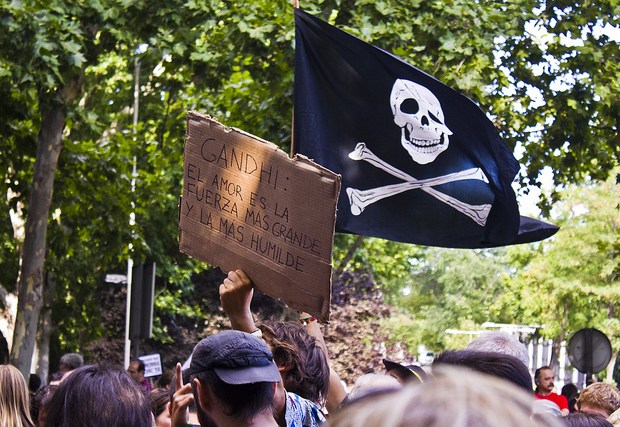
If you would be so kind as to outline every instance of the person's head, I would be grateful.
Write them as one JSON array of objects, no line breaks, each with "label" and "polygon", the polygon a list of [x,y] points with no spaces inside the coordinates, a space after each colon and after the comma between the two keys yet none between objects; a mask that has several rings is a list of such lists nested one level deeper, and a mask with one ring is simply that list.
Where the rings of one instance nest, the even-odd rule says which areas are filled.
[{"label": "person's head", "polygon": [[489,331],[480,335],[469,343],[466,347],[467,350],[490,352],[495,352],[509,355],[517,358],[523,362],[527,368],[529,365],[529,357],[527,349],[525,345],[512,335],[502,331]]},{"label": "person's head", "polygon": [[403,384],[406,382],[411,381],[421,383],[423,383],[426,378],[427,374],[420,366],[412,365],[402,365],[398,363],[385,359],[383,359],[383,363],[386,370],[386,375],[393,377],[399,381],[399,383]]},{"label": "person's head", "polygon": [[600,383],[594,383],[585,388],[580,394],[577,400],[577,407],[580,412],[599,414],[608,417],[620,407],[620,394],[617,388],[610,384],[598,382]]},{"label": "person's head", "polygon": [[151,411],[155,419],[156,427],[171,427],[171,421],[169,409],[170,395],[169,390],[162,388],[157,388],[148,393],[148,399],[150,403]]},{"label": "person's head", "polygon": [[140,359],[136,359],[131,361],[127,371],[132,378],[138,383],[144,381],[145,365]]},{"label": "person's head", "polygon": [[84,362],[82,355],[75,353],[67,353],[62,356],[59,362],[59,371],[63,373],[63,374],[67,372],[71,371],[83,366]]},{"label": "person's head", "polygon": [[276,385],[281,379],[278,369],[274,362],[272,353],[264,342],[250,334],[238,331],[228,330],[210,336],[200,341],[193,350],[189,367],[186,374],[191,381],[195,391],[195,399],[199,407],[218,424],[221,419],[232,419],[240,423],[251,423],[258,415],[267,413],[271,415]]},{"label": "person's head", "polygon": [[385,394],[394,392],[401,389],[403,385],[393,376],[370,373],[369,374],[365,374],[357,378],[354,384],[349,392],[340,404],[339,409],[344,408],[352,404],[356,404],[364,400],[374,399]]},{"label": "person's head", "polygon": [[317,342],[316,338],[310,335],[302,324],[298,322],[265,322],[261,327],[263,338],[270,348],[275,362],[279,369],[286,390],[317,403],[321,403],[327,395],[330,371],[326,356],[323,350]]},{"label": "person's head", "polygon": [[562,388],[560,394],[564,396],[568,399],[575,394],[579,392],[578,388],[575,384],[571,383],[566,383]]},{"label": "person's head", "polygon": [[42,384],[42,380],[41,379],[37,374],[31,373],[29,377],[28,386],[30,394],[32,395],[38,391]]},{"label": "person's head", "polygon": [[41,387],[33,396],[31,400],[31,415],[33,420],[37,426],[41,427],[45,425],[47,414],[47,406],[53,394],[57,387],[57,385],[47,385]]},{"label": "person's head", "polygon": [[503,380],[461,368],[442,366],[433,370],[433,374],[422,384],[409,383],[398,391],[367,400],[354,403],[333,415],[327,424],[331,427],[402,427],[527,427],[558,426],[559,422],[549,417],[534,420],[530,417],[532,400],[531,395]]},{"label": "person's head", "polygon": [[24,378],[20,371],[12,365],[0,365],[0,427],[27,427],[34,426],[30,413],[30,400],[28,387]]},{"label": "person's head", "polygon": [[95,427],[152,427],[152,416],[149,403],[146,397],[139,387],[123,369],[118,367],[95,365],[86,365],[76,370],[59,384],[47,406],[47,411],[46,427],[80,427],[84,426]]},{"label": "person's head", "polygon": [[572,413],[577,411],[575,404],[579,393],[579,389],[575,384],[571,383],[566,383],[562,388],[560,394],[566,397],[568,402],[569,412]]},{"label": "person's head", "polygon": [[449,365],[462,366],[479,372],[497,377],[511,382],[530,394],[532,390],[531,383],[531,376],[526,366],[517,358],[509,355],[495,352],[484,352],[469,350],[459,350],[457,351],[447,350],[438,355],[433,362],[433,371],[436,366],[445,365]]},{"label": "person's head", "polygon": [[536,387],[536,393],[543,395],[547,395],[553,392],[554,387],[554,373],[552,369],[548,366],[542,366],[535,371],[534,380]]},{"label": "person's head", "polygon": [[155,385],[159,388],[170,389],[173,379],[174,375],[174,371],[170,370],[168,370],[163,373],[157,381]]},{"label": "person's head", "polygon": [[567,427],[613,427],[613,425],[603,416],[599,414],[573,413],[561,418],[563,425]]}]

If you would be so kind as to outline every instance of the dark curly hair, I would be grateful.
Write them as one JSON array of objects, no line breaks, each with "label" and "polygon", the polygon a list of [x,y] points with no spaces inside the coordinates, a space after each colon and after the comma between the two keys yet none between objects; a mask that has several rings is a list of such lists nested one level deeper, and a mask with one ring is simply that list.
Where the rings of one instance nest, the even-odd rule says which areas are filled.
[{"label": "dark curly hair", "polygon": [[330,371],[326,355],[315,338],[308,333],[303,325],[297,322],[265,322],[260,326],[265,341],[270,346],[276,365],[280,368],[283,381],[286,390],[297,394],[320,405],[324,403],[328,391]]}]

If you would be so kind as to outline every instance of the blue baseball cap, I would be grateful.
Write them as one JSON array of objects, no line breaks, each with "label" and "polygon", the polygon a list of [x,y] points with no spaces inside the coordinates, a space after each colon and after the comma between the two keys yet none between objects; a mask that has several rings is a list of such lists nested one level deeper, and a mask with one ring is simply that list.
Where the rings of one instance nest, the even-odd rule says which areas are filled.
[{"label": "blue baseball cap", "polygon": [[273,356],[269,348],[264,341],[250,334],[241,331],[227,330],[210,336],[200,341],[193,349],[187,374],[190,378],[198,373],[211,370],[225,383],[234,385],[264,382],[279,382],[281,378],[279,371],[273,360]]}]

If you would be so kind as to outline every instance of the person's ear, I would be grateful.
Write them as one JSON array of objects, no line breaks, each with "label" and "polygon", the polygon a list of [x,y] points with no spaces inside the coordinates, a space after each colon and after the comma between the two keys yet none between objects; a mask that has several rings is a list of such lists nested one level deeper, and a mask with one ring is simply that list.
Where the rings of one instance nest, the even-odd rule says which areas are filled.
[{"label": "person's ear", "polygon": [[198,400],[197,404],[206,412],[210,412],[210,396],[206,395],[211,392],[208,389],[208,387],[204,386],[198,378],[194,378],[193,381],[196,388],[197,396]]},{"label": "person's ear", "polygon": [[274,388],[273,409],[273,414],[276,421],[280,426],[286,425],[286,419],[285,415],[286,409],[286,392],[282,381],[272,383]]},{"label": "person's ear", "polygon": [[291,371],[293,369],[293,365],[291,364],[281,364],[277,365],[278,369],[281,372],[279,373]]}]

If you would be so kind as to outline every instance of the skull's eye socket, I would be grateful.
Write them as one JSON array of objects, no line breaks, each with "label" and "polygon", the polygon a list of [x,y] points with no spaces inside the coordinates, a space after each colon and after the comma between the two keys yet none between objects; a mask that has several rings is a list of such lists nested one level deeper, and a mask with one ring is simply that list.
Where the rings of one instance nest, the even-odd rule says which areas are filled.
[{"label": "skull's eye socket", "polygon": [[429,111],[428,114],[431,119],[435,122],[438,123],[443,124],[441,120],[434,115]]},{"label": "skull's eye socket", "polygon": [[406,114],[416,114],[419,110],[419,106],[418,102],[414,99],[413,98],[409,98],[405,100],[401,104],[400,108],[401,112],[405,113]]}]

